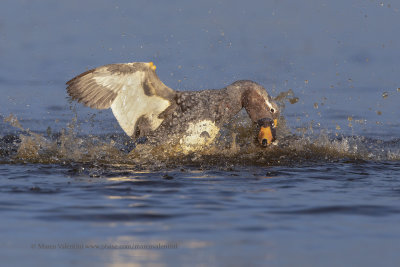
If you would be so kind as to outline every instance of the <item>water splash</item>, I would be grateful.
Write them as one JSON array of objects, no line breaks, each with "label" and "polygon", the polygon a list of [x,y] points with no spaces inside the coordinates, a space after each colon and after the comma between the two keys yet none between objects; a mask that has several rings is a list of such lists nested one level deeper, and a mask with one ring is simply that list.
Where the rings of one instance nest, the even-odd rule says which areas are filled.
[{"label": "water splash", "polygon": [[305,132],[301,135],[292,134],[282,117],[277,133],[279,144],[265,148],[259,147],[254,140],[254,128],[250,120],[245,115],[240,113],[231,123],[223,127],[220,137],[216,142],[202,150],[187,154],[180,150],[176,145],[168,144],[153,146],[146,144],[136,144],[123,134],[93,135],[78,135],[76,118],[72,120],[67,127],[58,133],[46,134],[38,134],[24,128],[15,116],[11,115],[4,120],[20,130],[19,135],[11,136],[6,136],[0,139],[0,161],[4,163],[24,163],[63,164],[85,166],[95,167],[100,170],[125,168],[138,169],[165,169],[183,166],[199,166],[204,167],[213,166],[228,167],[236,165],[249,166],[299,165],[320,162],[329,162],[347,160],[400,161],[400,139],[386,141],[358,136],[337,136],[322,132],[316,133]]}]

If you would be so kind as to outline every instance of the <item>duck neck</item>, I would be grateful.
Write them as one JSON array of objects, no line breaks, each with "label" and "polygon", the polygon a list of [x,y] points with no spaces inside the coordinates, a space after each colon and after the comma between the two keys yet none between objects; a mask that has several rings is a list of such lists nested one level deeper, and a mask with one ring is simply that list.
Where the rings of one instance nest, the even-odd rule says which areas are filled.
[{"label": "duck neck", "polygon": [[254,82],[246,80],[241,80],[235,82],[228,86],[227,85],[227,90],[229,97],[230,100],[237,104],[241,108],[245,107],[245,103],[244,99],[246,98],[246,92],[252,88],[252,84],[254,84]]},{"label": "duck neck", "polygon": [[244,81],[237,81],[231,85],[232,89],[231,90],[233,94],[235,94],[237,101],[240,101],[241,108],[245,108],[250,118],[253,122],[257,122],[259,120],[263,118],[270,118],[271,114],[267,110],[264,97],[259,93],[260,89],[266,90],[263,87],[252,81],[242,80]]}]

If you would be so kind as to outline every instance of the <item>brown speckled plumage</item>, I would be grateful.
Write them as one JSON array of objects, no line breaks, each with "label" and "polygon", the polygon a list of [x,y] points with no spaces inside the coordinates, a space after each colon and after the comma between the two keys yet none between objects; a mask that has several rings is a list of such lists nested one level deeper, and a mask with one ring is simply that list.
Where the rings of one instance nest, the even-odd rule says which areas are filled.
[{"label": "brown speckled plumage", "polygon": [[[97,108],[107,108],[112,107],[114,114],[118,111],[118,106],[113,106],[113,102],[124,94],[126,89],[139,91],[128,99],[127,105],[131,105],[152,99],[152,105],[157,105],[159,99],[159,103],[166,106],[156,112],[146,105],[135,111],[142,115],[134,119],[134,130],[133,137],[147,136],[150,142],[166,142],[180,137],[186,133],[189,124],[201,121],[209,121],[219,127],[226,123],[244,107],[254,123],[265,118],[273,120],[278,117],[278,108],[262,86],[254,82],[245,80],[238,81],[222,89],[216,90],[188,91],[175,91],[167,87],[161,82],[152,68],[152,63],[129,63],[107,65],[85,72],[69,81],[67,90],[72,98],[90,107]],[[206,136],[210,134],[202,131],[201,135]],[[129,87],[132,82],[136,82],[135,86]],[[156,128],[154,121],[159,121]],[[123,123],[119,120],[121,125],[125,130]]]}]

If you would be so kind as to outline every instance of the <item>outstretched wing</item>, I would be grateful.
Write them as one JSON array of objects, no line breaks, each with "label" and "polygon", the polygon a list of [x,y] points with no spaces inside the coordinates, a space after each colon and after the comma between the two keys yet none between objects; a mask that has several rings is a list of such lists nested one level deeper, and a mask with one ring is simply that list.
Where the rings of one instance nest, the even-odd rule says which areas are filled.
[{"label": "outstretched wing", "polygon": [[113,64],[102,66],[85,72],[79,75],[67,82],[67,91],[72,98],[92,108],[103,109],[111,108],[122,129],[130,136],[133,136],[137,129],[137,125],[139,121],[146,122],[144,123],[152,132],[162,123],[162,119],[158,117],[164,110],[170,106],[172,100],[175,96],[176,92],[163,84],[155,73],[155,67],[152,62],[149,63],[135,63]]}]

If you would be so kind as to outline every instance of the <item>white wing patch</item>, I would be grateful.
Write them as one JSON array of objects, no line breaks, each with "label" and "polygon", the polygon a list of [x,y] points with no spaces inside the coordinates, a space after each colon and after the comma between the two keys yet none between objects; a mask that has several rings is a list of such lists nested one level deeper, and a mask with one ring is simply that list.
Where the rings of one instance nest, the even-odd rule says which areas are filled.
[{"label": "white wing patch", "polygon": [[145,95],[142,86],[142,82],[144,79],[145,74],[142,72],[137,72],[131,75],[109,76],[100,76],[94,77],[97,83],[106,86],[118,84],[120,87],[117,89],[119,90],[118,95],[113,102],[111,106],[114,115],[118,121],[122,129],[130,136],[134,134],[136,122],[141,116],[145,116],[151,124],[151,130],[155,130],[161,124],[163,120],[158,118],[159,114],[165,110],[170,105],[169,101],[156,95],[150,96]]},{"label": "white wing patch", "polygon": [[207,146],[213,142],[220,130],[213,121],[209,120],[204,120],[194,123],[190,123],[187,130],[185,134],[180,140],[180,144],[184,152],[186,153],[200,149],[205,146]]}]

